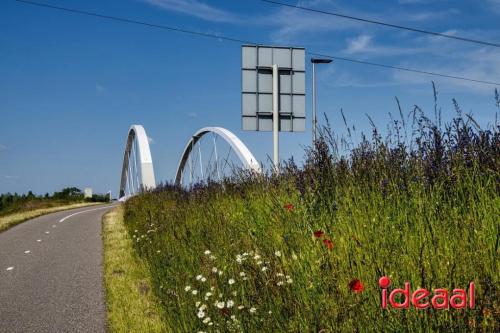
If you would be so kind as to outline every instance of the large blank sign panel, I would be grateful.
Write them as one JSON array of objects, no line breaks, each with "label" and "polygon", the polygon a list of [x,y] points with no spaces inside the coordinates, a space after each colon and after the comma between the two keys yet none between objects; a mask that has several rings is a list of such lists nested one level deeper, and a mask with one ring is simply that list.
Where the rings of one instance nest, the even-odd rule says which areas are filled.
[{"label": "large blank sign panel", "polygon": [[272,65],[277,64],[279,71],[279,116],[280,122],[279,131],[305,131],[305,48],[276,47],[249,45],[242,45],[242,130],[259,131],[272,131],[273,127],[272,104]]}]

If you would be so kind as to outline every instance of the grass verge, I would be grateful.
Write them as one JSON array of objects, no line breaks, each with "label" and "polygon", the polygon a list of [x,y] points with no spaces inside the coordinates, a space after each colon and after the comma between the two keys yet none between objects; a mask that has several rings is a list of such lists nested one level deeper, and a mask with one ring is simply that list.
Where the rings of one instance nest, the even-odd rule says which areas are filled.
[{"label": "grass verge", "polygon": [[132,241],[125,228],[123,217],[123,207],[118,207],[104,216],[103,223],[104,261],[108,331],[113,332],[163,332],[170,331],[160,319],[158,303],[151,292],[151,285],[146,264],[134,254]]},{"label": "grass verge", "polygon": [[[416,109],[413,123],[405,127],[407,117],[402,116],[403,127],[395,124],[394,135],[384,140],[374,128],[371,141],[365,139],[359,144],[338,142],[329,128],[324,128],[313,149],[307,150],[304,164],[298,167],[292,161],[284,165],[281,173],[258,177],[241,175],[220,183],[198,184],[187,191],[167,185],[129,199],[124,206],[124,220],[136,253],[147,263],[154,293],[161,303],[163,321],[184,332],[500,332],[500,268],[498,259],[500,255],[500,126],[483,131],[468,118],[458,117],[441,129]],[[412,293],[421,287],[437,294],[437,290],[446,289],[445,295],[424,310],[409,305],[409,309],[382,308],[380,277],[388,277],[392,282],[388,289],[391,294],[409,283]],[[456,288],[466,288],[472,280],[475,284],[475,307],[459,309],[449,305],[448,299]],[[402,132],[414,135],[406,144],[401,136]],[[408,297],[395,297],[400,304],[412,294],[408,291]],[[429,303],[432,296],[425,296],[424,302]]]},{"label": "grass verge", "polygon": [[96,205],[101,203],[78,203],[76,204],[72,204],[55,207],[45,208],[15,213],[0,217],[0,232],[4,231],[20,223],[24,222],[33,218],[48,214],[65,210],[68,210],[82,207]]}]

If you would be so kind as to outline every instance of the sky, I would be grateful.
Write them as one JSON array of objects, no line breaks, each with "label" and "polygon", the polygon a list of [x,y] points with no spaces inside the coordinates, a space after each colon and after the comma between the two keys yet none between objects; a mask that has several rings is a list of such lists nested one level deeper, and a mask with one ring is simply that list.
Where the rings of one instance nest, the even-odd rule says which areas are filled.
[{"label": "sky", "polygon": [[[157,181],[172,181],[184,146],[197,129],[207,126],[222,126],[234,132],[261,161],[266,162],[272,153],[272,134],[268,132],[242,132],[241,127],[241,44],[217,39],[210,39],[26,5],[12,0],[2,0],[0,4],[0,193],[11,192],[25,193],[30,190],[38,194],[55,191],[67,186],[92,187],[97,192],[118,191],[125,141],[130,124],[143,124],[149,137]],[[308,51],[491,81],[500,82],[500,48],[473,44],[353,21],[322,14],[268,4],[257,0],[118,0],[111,1],[39,0],[51,4],[257,42],[262,44],[303,46]],[[332,64],[318,66],[318,113],[327,115],[334,131],[340,136],[347,133],[340,112],[342,108],[350,125],[355,125],[357,134],[370,132],[368,114],[382,131],[398,112],[395,96],[399,98],[405,115],[417,104],[429,114],[433,115],[433,97],[431,79],[435,81],[444,121],[454,117],[452,97],[484,127],[493,124],[498,111],[494,99],[494,86],[384,69],[335,60]],[[283,0],[288,3],[498,43],[500,39],[500,0],[389,0],[385,1]],[[304,147],[310,145],[311,69],[307,60],[307,127],[304,133],[280,133],[280,158],[303,161]]]}]

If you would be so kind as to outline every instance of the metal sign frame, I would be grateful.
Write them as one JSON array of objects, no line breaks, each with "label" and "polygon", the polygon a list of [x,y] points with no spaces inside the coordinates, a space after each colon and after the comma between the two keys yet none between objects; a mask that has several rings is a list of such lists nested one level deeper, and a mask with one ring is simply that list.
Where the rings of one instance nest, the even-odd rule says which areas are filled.
[{"label": "metal sign frame", "polygon": [[305,131],[306,110],[305,101],[305,49],[297,47],[281,47],[254,45],[242,45],[242,79],[241,83],[242,93],[242,129],[250,131],[273,131],[273,65],[277,65],[278,69],[278,131],[301,132]]}]

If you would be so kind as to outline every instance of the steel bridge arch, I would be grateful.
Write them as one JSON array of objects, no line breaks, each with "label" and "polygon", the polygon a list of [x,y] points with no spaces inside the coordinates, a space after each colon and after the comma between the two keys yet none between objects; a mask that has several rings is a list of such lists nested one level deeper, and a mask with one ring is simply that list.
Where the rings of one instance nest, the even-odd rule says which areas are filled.
[{"label": "steel bridge arch", "polygon": [[235,152],[245,168],[260,174],[262,172],[261,167],[254,156],[242,141],[237,136],[227,129],[220,127],[204,127],[196,132],[189,141],[185,147],[177,169],[175,180],[175,185],[180,186],[182,179],[183,171],[189,156],[195,144],[205,135],[209,133],[214,133],[226,141]]},{"label": "steel bridge arch", "polygon": [[[152,159],[149,145],[149,141],[144,128],[142,125],[132,125],[129,130],[124,154],[121,177],[119,197],[122,200],[137,193],[130,193],[130,188],[128,195],[126,192],[127,181],[131,182],[135,182],[139,190],[151,189],[156,186]],[[136,161],[137,170],[135,170],[135,174],[131,174],[130,161],[132,150],[135,144],[134,155],[132,156]]]}]

